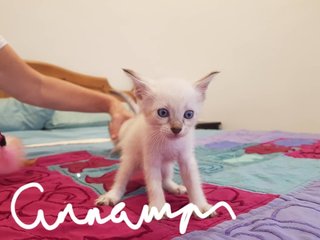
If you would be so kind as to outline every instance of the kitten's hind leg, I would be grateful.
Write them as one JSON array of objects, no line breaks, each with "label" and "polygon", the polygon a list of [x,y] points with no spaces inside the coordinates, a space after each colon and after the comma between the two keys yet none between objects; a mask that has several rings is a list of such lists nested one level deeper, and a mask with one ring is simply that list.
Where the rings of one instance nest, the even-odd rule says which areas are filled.
[{"label": "kitten's hind leg", "polygon": [[113,206],[117,204],[120,201],[126,190],[126,187],[129,180],[133,173],[136,169],[135,161],[125,156],[123,156],[121,160],[120,166],[117,173],[115,178],[114,183],[111,188],[108,192],[102,195],[95,201],[96,205],[108,205]]},{"label": "kitten's hind leg", "polygon": [[162,167],[162,173],[163,179],[162,183],[163,189],[167,191],[168,192],[178,195],[185,194],[187,191],[186,187],[182,185],[180,185],[176,183],[172,180],[173,176],[173,163],[171,162],[167,163],[164,163]]}]

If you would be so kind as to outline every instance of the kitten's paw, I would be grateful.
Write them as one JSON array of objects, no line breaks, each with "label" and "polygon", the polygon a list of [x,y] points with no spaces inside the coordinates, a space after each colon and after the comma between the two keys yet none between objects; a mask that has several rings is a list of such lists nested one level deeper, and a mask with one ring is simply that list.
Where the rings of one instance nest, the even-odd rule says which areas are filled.
[{"label": "kitten's paw", "polygon": [[178,195],[186,194],[187,192],[187,190],[185,186],[183,185],[179,185],[176,183],[172,181],[168,182],[167,182],[163,184],[163,188],[167,191],[173,194]]},{"label": "kitten's paw", "polygon": [[[165,202],[162,202],[158,201],[160,202],[155,202],[149,203],[149,215],[151,211],[151,209],[156,208],[158,212],[160,212],[164,206],[165,204]],[[167,219],[167,215],[165,214],[160,218],[163,219]],[[152,211],[154,211],[153,209]]]},{"label": "kitten's paw", "polygon": [[151,211],[151,208],[155,208],[159,211],[162,211],[160,210],[164,207],[165,203],[166,202],[158,201],[156,202],[150,202],[149,204],[149,208]]},{"label": "kitten's paw", "polygon": [[177,186],[175,189],[174,188],[172,193],[178,195],[186,194],[187,192],[187,190],[185,186],[183,185],[177,185]]},{"label": "kitten's paw", "polygon": [[[207,203],[199,206],[198,207],[201,213],[203,213],[203,214],[210,211],[210,210],[213,206],[211,204]],[[217,216],[217,214],[215,211],[211,213],[208,217],[213,217]],[[198,214],[194,214],[198,219],[200,217],[196,215]]]},{"label": "kitten's paw", "polygon": [[95,204],[98,205],[105,205],[114,206],[120,201],[121,197],[121,196],[118,195],[113,193],[111,191],[102,195],[97,199],[96,198]]}]

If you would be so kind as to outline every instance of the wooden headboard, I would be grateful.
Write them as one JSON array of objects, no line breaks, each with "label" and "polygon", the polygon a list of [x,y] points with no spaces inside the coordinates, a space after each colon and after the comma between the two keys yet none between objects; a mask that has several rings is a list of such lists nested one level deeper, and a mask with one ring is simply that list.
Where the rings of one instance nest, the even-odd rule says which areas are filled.
[{"label": "wooden headboard", "polygon": [[[37,71],[45,75],[51,76],[62,80],[70,82],[74,84],[82,86],[93,90],[102,92],[108,94],[113,94],[113,89],[106,78],[87,75],[80,73],[75,72],[58,66],[42,62],[32,61],[25,61],[28,65]],[[0,98],[11,97],[4,92],[0,90]],[[123,91],[131,97],[133,97],[132,91]],[[121,100],[118,95],[114,95]]]}]

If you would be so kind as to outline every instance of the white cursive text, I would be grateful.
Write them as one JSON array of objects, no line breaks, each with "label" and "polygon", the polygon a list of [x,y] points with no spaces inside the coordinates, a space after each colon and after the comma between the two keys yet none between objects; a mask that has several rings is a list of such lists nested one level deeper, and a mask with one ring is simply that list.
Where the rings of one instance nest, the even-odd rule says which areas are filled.
[{"label": "white cursive text", "polygon": [[101,218],[100,212],[98,208],[94,207],[88,210],[86,217],[82,219],[78,219],[75,215],[73,209],[72,204],[67,204],[64,210],[58,213],[56,221],[51,225],[46,222],[44,211],[41,209],[38,210],[36,220],[31,224],[27,224],[21,221],[17,215],[15,207],[18,198],[21,193],[26,190],[33,187],[39,189],[40,193],[44,191],[43,187],[38,183],[29,183],[19,188],[14,195],[11,204],[11,213],[16,223],[21,227],[28,230],[33,229],[41,223],[46,230],[54,230],[63,222],[68,214],[73,222],[79,225],[93,225],[95,221],[99,224],[104,224],[110,221],[117,223],[125,222],[127,226],[133,230],[139,229],[144,222],[149,223],[154,219],[159,220],[165,216],[170,219],[174,218],[181,215],[179,228],[180,234],[185,234],[192,213],[195,213],[198,217],[202,219],[206,218],[216,211],[216,209],[223,207],[227,210],[233,220],[235,220],[236,216],[229,204],[223,201],[219,202],[212,207],[205,213],[201,213],[197,206],[191,203],[183,207],[176,212],[172,212],[170,206],[167,202],[160,211],[153,207],[150,210],[148,205],[144,205],[139,219],[137,223],[132,223],[123,209],[125,208],[125,203],[121,202],[114,206],[110,214],[106,218]]}]

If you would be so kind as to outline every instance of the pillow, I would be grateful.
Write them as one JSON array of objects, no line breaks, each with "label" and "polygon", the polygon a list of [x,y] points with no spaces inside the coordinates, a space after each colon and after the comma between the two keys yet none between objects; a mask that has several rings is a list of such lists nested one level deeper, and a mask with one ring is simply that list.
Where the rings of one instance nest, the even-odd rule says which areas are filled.
[{"label": "pillow", "polygon": [[86,127],[97,126],[107,126],[111,119],[110,115],[106,113],[85,113],[81,112],[61,111],[55,111],[52,117],[45,125],[45,129],[49,129],[70,128]]},{"label": "pillow", "polygon": [[46,109],[29,105],[21,102],[13,98],[8,98],[4,99],[0,99],[0,131],[6,131],[29,130],[38,130],[43,129],[44,125],[52,116],[53,110]]}]

